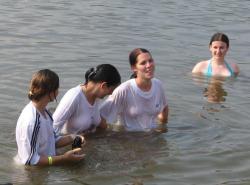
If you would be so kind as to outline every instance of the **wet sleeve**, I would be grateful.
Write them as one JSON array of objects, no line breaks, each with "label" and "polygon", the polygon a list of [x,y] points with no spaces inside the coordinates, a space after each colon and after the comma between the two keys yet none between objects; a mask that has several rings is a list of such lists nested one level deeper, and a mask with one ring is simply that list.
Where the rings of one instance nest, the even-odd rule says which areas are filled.
[{"label": "wet sleeve", "polygon": [[36,124],[29,124],[28,126],[24,127],[19,127],[17,142],[18,144],[18,155],[22,164],[29,165],[33,165],[37,164],[40,158],[39,153],[38,155],[39,147],[38,141],[39,139],[39,132],[40,126],[38,122],[34,123]]},{"label": "wet sleeve", "polygon": [[[76,96],[72,96],[69,94],[65,94],[61,101],[60,102],[53,115],[53,127],[56,133],[56,136],[58,136],[64,125],[71,117],[74,113],[77,105],[77,98]],[[57,141],[57,138],[56,139]]]},{"label": "wet sleeve", "polygon": [[100,107],[100,114],[107,122],[108,123],[112,124],[116,122],[117,120],[117,116],[122,110],[125,104],[124,100],[126,95],[125,91],[124,91],[118,87],[102,104]]},{"label": "wet sleeve", "polygon": [[162,84],[159,80],[159,84],[161,96],[162,101],[160,102],[162,103],[161,107],[161,111],[167,106],[168,106],[167,96],[166,95]]}]

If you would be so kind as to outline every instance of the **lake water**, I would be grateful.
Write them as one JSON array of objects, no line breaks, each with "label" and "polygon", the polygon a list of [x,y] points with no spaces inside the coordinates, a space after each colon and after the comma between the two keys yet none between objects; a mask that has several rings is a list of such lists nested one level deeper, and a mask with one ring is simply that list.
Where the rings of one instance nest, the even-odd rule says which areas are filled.
[{"label": "lake water", "polygon": [[[250,184],[250,98],[249,89],[250,76],[249,53],[250,41],[250,2],[246,0],[188,0],[131,1],[115,0],[76,0],[72,1],[60,0],[1,0],[0,5],[0,130],[0,184],[8,183],[19,184],[44,184],[48,185],[65,184],[76,185],[80,184],[91,185],[167,185],[201,185],[245,185]],[[68,89],[84,81],[84,73],[90,67],[103,63],[111,63],[119,69],[123,82],[130,77],[130,68],[128,62],[128,53],[136,47],[143,47],[150,50],[156,62],[156,77],[162,80],[168,99],[170,110],[168,132],[160,134],[154,133],[136,133],[108,132],[89,137],[85,151],[87,155],[84,161],[75,165],[40,168],[24,168],[13,164],[12,158],[16,154],[15,131],[16,122],[20,112],[27,102],[27,89],[32,73],[42,68],[49,68],[57,72],[60,77],[60,91],[59,100]],[[242,72],[237,79],[217,80],[210,80],[192,76],[190,72],[195,63],[201,60],[209,59],[210,55],[208,45],[211,35],[218,31],[224,32],[230,37],[230,49],[227,56],[227,60],[237,62]],[[57,103],[52,103],[48,107],[55,108]]]}]

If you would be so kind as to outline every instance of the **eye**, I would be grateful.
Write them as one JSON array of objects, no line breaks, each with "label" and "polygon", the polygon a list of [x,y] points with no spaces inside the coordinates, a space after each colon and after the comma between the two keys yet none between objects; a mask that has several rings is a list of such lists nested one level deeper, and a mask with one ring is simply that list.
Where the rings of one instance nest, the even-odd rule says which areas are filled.
[{"label": "eye", "polygon": [[141,61],[140,65],[141,63],[141,65],[145,65],[147,61],[143,60],[145,61]]}]

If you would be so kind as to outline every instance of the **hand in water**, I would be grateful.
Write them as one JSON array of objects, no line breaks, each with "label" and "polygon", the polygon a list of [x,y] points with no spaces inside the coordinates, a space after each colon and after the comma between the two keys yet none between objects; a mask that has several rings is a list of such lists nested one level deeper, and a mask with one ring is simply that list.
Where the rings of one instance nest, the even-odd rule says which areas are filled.
[{"label": "hand in water", "polygon": [[84,160],[85,154],[82,154],[82,150],[81,148],[77,148],[73,150],[71,150],[69,151],[64,154],[63,157],[65,160],[66,161],[73,162],[77,162],[82,160],[83,158]]}]

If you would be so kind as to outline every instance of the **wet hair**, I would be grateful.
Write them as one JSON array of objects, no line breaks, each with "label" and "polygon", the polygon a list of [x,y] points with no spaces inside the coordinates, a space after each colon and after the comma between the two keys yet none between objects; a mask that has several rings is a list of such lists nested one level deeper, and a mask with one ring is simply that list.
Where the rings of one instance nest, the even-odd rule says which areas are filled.
[{"label": "wet hair", "polygon": [[94,82],[95,83],[102,82],[106,82],[108,87],[113,86],[117,86],[121,83],[121,79],[120,75],[118,71],[113,65],[109,64],[101,64],[94,68],[90,68],[90,69],[86,71],[85,76],[85,84],[86,84],[90,81]]},{"label": "wet hair", "polygon": [[[151,53],[147,50],[143,48],[136,48],[130,52],[129,57],[129,62],[131,67],[136,65],[137,59],[138,56],[143,53],[149,53],[151,56]],[[131,78],[135,78],[138,76],[134,73],[129,77]]]},{"label": "wet hair", "polygon": [[46,95],[48,95],[52,92],[54,92],[54,94],[59,87],[59,79],[58,75],[54,72],[48,69],[43,69],[33,74],[30,84],[28,96],[29,99],[32,100],[39,101],[40,99]]},{"label": "wet hair", "polygon": [[229,49],[229,39],[227,35],[223,33],[217,32],[219,33],[215,33],[211,38],[209,45],[213,44],[212,43],[212,42],[217,41],[221,41],[225,43],[226,43],[226,44]]}]

